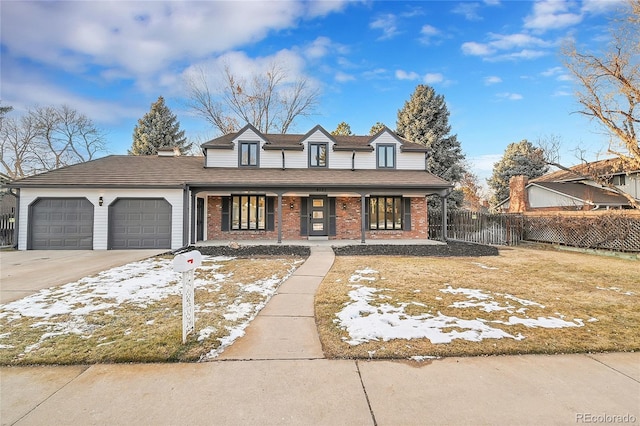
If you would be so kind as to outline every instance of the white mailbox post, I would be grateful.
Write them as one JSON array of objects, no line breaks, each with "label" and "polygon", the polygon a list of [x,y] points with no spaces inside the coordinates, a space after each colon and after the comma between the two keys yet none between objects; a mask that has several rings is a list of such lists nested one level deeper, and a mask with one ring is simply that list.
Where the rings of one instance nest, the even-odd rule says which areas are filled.
[{"label": "white mailbox post", "polygon": [[182,273],[183,290],[182,293],[182,303],[183,307],[182,324],[183,332],[182,336],[183,344],[185,344],[187,335],[194,331],[195,325],[194,287],[194,270],[201,265],[202,256],[199,251],[196,250],[177,255],[173,261],[174,271]]}]

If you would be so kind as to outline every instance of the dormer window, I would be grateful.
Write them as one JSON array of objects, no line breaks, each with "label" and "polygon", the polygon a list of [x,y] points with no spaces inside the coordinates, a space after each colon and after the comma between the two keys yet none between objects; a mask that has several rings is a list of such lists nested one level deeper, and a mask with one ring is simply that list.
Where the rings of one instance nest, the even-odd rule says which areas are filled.
[{"label": "dormer window", "polygon": [[327,167],[327,143],[309,143],[309,167]]},{"label": "dormer window", "polygon": [[240,166],[252,167],[256,167],[259,165],[258,154],[259,156],[258,143],[256,142],[240,142],[239,156],[239,160]]},{"label": "dormer window", "polygon": [[395,168],[395,145],[389,145],[381,144],[377,146],[377,168]]}]

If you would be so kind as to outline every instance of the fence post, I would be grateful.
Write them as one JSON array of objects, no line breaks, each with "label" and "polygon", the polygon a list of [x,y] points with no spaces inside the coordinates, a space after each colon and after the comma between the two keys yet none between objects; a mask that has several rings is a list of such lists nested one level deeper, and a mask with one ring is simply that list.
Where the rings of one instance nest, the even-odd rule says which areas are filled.
[{"label": "fence post", "polygon": [[447,241],[447,226],[448,228],[447,219],[447,197],[445,196],[441,197],[442,219],[442,241],[445,242]]}]

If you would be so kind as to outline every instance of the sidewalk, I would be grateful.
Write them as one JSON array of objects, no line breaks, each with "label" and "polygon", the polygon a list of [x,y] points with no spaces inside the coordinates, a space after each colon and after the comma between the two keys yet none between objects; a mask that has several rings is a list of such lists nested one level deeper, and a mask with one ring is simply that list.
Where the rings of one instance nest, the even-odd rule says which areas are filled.
[{"label": "sidewalk", "polygon": [[338,360],[324,360],[316,330],[313,313],[313,298],[318,285],[333,263],[333,253],[329,246],[312,246],[311,256],[283,285],[247,330],[246,335],[228,348],[217,361],[195,364],[126,364],[56,367],[0,367],[0,420],[3,425],[147,425],[272,425],[439,425],[494,424],[498,425],[612,423],[640,424],[640,353],[587,354],[547,356],[539,355],[465,358],[448,358],[420,364],[406,362]]}]

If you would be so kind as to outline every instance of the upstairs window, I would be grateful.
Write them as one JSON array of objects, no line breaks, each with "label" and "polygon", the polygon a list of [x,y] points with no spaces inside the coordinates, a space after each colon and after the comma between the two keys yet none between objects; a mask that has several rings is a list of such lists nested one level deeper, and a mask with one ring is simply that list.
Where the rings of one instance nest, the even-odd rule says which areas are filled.
[{"label": "upstairs window", "polygon": [[377,168],[395,168],[395,145],[377,145]]},{"label": "upstairs window", "polygon": [[240,148],[239,152],[240,158],[240,165],[250,167],[258,167],[258,142],[240,142]]},{"label": "upstairs window", "polygon": [[625,186],[626,184],[626,176],[624,175],[617,175],[613,176],[613,185],[616,186]]},{"label": "upstairs window", "polygon": [[309,163],[309,167],[327,167],[327,143],[309,143],[309,156],[310,154]]}]

